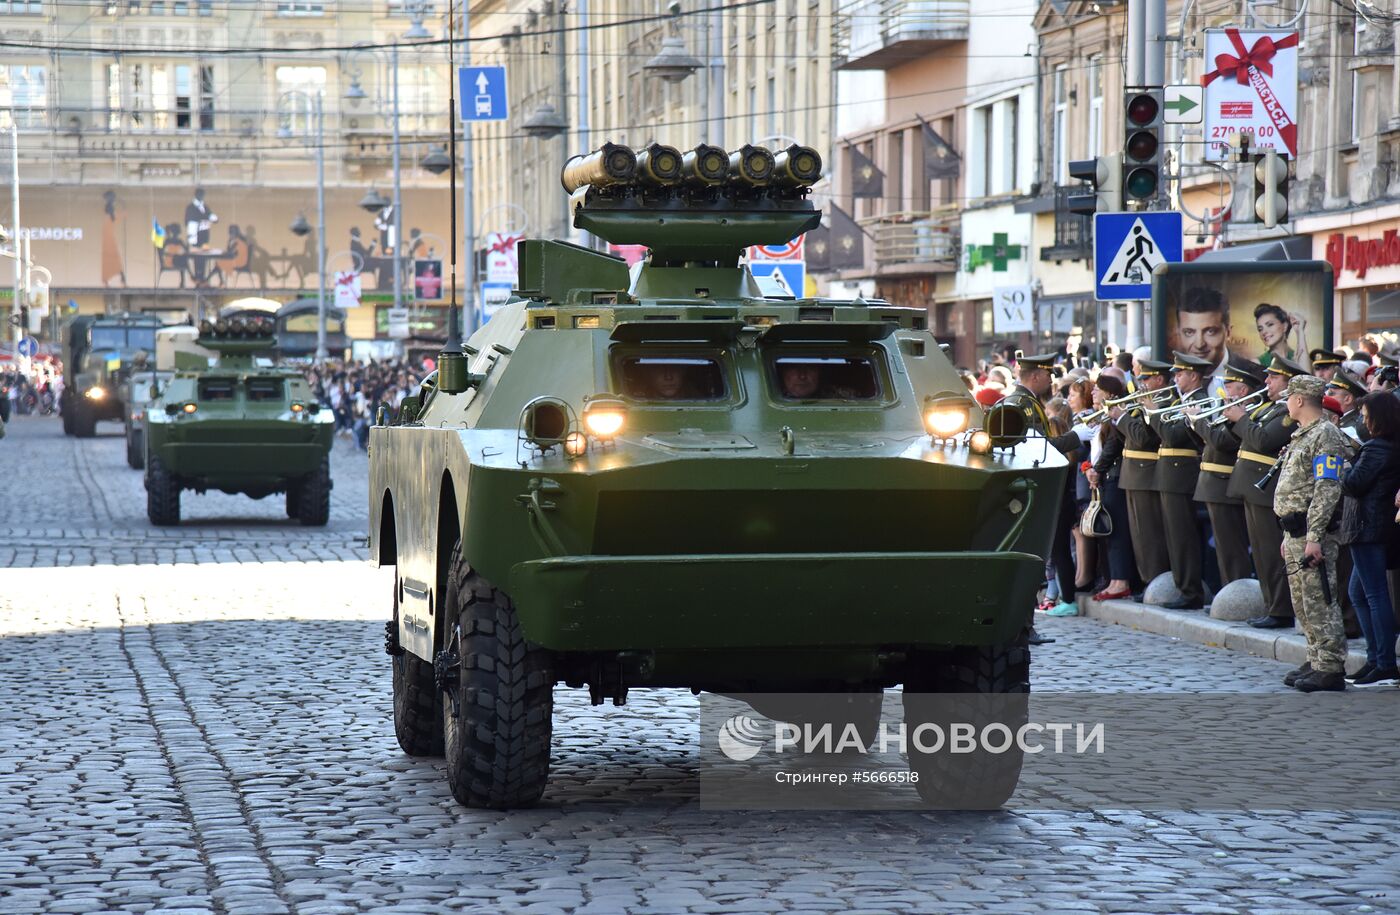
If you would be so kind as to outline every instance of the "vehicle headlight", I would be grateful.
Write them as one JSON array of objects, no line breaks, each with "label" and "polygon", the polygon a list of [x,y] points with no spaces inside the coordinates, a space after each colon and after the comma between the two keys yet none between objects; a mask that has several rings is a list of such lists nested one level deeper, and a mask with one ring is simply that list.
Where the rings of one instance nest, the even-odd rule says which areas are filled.
[{"label": "vehicle headlight", "polygon": [[934,439],[946,439],[954,437],[966,429],[969,421],[969,409],[965,398],[949,393],[941,393],[926,398],[923,410],[925,428]]},{"label": "vehicle headlight", "polygon": [[192,414],[196,412],[198,408],[196,404],[192,402],[186,402],[181,409],[182,409],[185,414]]},{"label": "vehicle headlight", "polygon": [[627,415],[627,405],[620,399],[608,396],[591,397],[585,404],[583,411],[583,423],[589,433],[600,440],[607,440],[616,436],[625,427]]},{"label": "vehicle headlight", "polygon": [[988,434],[991,445],[997,448],[1012,448],[1026,440],[1030,430],[1029,422],[1020,408],[1005,401],[1000,401],[988,409],[984,423],[984,431]]},{"label": "vehicle headlight", "polygon": [[969,447],[972,452],[980,454],[988,454],[992,449],[992,437],[984,430],[976,430],[969,439]]},{"label": "vehicle headlight", "polygon": [[101,385],[95,385],[85,392],[86,397],[93,400],[101,400],[105,398],[107,394],[106,390]]},{"label": "vehicle headlight", "polygon": [[575,431],[568,434],[564,440],[563,447],[566,454],[570,457],[579,457],[585,454],[587,450],[587,436],[582,433]]}]

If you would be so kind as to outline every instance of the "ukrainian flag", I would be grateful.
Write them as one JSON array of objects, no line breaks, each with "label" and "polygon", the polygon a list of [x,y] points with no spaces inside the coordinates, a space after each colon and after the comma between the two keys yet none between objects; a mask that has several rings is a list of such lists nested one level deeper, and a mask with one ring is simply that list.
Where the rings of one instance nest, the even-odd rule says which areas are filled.
[{"label": "ukrainian flag", "polygon": [[166,233],[164,229],[157,220],[153,219],[153,226],[151,234],[151,240],[155,248],[162,250],[166,242]]}]

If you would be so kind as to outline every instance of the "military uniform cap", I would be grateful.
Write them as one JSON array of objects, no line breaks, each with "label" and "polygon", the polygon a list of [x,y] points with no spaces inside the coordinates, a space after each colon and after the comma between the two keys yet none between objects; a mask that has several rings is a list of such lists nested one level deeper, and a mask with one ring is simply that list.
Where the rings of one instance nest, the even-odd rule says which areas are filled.
[{"label": "military uniform cap", "polygon": [[1172,363],[1148,359],[1139,360],[1139,368],[1136,374],[1140,376],[1162,375],[1170,372],[1173,368]]},{"label": "military uniform cap", "polygon": [[1319,399],[1324,396],[1327,384],[1322,378],[1308,374],[1300,374],[1290,377],[1287,388],[1287,393],[1291,396],[1297,394]]},{"label": "military uniform cap", "polygon": [[1308,374],[1307,370],[1300,365],[1276,354],[1272,359],[1266,373],[1278,374],[1289,378]]},{"label": "military uniform cap", "polygon": [[1393,366],[1400,365],[1400,350],[1393,345],[1388,345],[1380,350],[1377,354],[1377,358],[1380,364],[1384,366]]},{"label": "military uniform cap", "polygon": [[1311,363],[1314,368],[1322,368],[1341,365],[1343,358],[1341,355],[1330,350],[1317,348],[1310,350],[1309,355]]},{"label": "military uniform cap", "polygon": [[1175,371],[1194,371],[1204,373],[1208,373],[1214,368],[1214,364],[1207,360],[1190,354],[1174,351],[1171,369]]},{"label": "military uniform cap", "polygon": [[1366,386],[1352,375],[1340,369],[1329,382],[1328,387],[1346,391],[1357,397],[1364,397],[1368,392]]},{"label": "military uniform cap", "polygon": [[1252,361],[1238,359],[1228,363],[1225,367],[1223,379],[1228,382],[1239,382],[1247,384],[1253,389],[1263,385],[1265,371],[1262,365]]},{"label": "military uniform cap", "polygon": [[1041,368],[1049,370],[1055,362],[1056,356],[1054,353],[1037,355],[1025,355],[1018,352],[1016,359],[1018,365],[1033,368]]}]

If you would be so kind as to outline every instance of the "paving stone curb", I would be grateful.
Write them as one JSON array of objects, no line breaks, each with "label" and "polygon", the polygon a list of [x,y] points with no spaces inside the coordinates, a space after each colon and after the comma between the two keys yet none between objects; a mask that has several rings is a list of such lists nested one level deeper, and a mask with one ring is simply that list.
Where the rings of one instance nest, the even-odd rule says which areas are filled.
[{"label": "paving stone curb", "polygon": [[[1180,611],[1124,600],[1097,601],[1087,597],[1079,597],[1080,615],[1133,629],[1285,662],[1295,666],[1300,665],[1306,660],[1306,641],[1299,631],[1257,630],[1245,623],[1222,621],[1211,618],[1202,611]],[[1358,669],[1365,663],[1364,642],[1355,639],[1350,644],[1347,663],[1348,672]]]}]

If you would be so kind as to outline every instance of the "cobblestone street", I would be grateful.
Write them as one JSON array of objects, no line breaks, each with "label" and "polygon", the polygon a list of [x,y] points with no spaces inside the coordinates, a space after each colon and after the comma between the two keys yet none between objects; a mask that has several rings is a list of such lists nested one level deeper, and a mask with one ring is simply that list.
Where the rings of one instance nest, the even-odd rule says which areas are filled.
[{"label": "cobblestone street", "polygon": [[[383,623],[390,611],[391,574],[364,561],[367,459],[344,439],[335,444],[331,524],[307,529],[286,518],[281,499],[185,493],[185,523],[157,530],[146,522],[141,474],[126,467],[119,425],[103,423],[95,440],[64,438],[58,420],[21,417],[0,444],[0,696],[0,913],[469,911],[553,913],[799,912],[1032,912],[1288,913],[1400,911],[1394,815],[1350,812],[1046,811],[1016,807],[996,813],[727,812],[700,809],[698,700],[687,691],[634,691],[626,708],[590,707],[586,691],[557,687],[553,777],[537,809],[504,813],[465,810],[450,797],[439,761],[409,759],[395,744]],[[1273,692],[1286,665],[1082,619],[1044,621],[1057,642],[1035,650],[1035,690]],[[1287,778],[1288,760],[1281,760],[1267,779]]]}]

